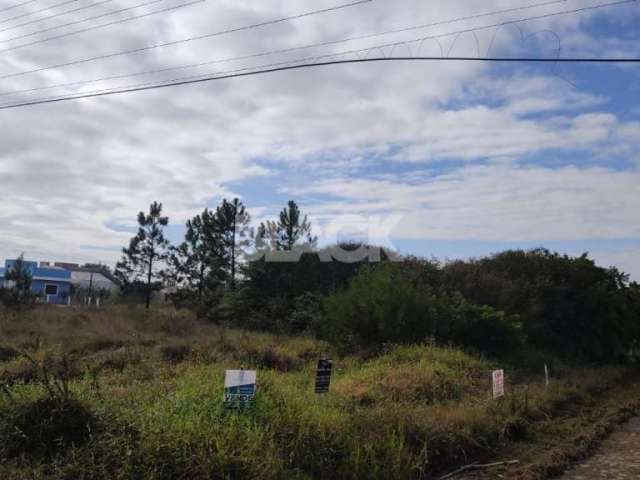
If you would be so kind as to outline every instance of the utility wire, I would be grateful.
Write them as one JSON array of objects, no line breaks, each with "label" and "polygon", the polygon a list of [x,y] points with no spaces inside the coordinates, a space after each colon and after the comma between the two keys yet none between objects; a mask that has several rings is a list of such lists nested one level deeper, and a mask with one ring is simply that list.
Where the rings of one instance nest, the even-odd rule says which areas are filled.
[{"label": "utility wire", "polygon": [[[134,53],[146,50],[184,43],[184,42],[210,38],[222,35],[265,26],[302,18],[313,15],[333,11],[371,2],[374,0],[359,0],[351,3],[309,12],[301,14],[237,28],[212,33],[175,41],[167,42],[137,49],[134,49],[104,56],[102,58]],[[0,50],[0,53],[11,51],[46,42],[97,29],[131,20],[130,18],[84,29],[31,42],[14,46]],[[183,5],[189,5],[206,0],[197,0]],[[135,18],[143,17],[148,15],[141,15]],[[175,8],[168,8],[165,10],[171,10]]]},{"label": "utility wire", "polygon": [[10,22],[10,21],[29,16],[59,7],[63,6],[68,4],[77,2],[79,0],[66,0],[64,1],[53,5],[29,12],[25,13],[0,21],[0,25],[2,23]]},{"label": "utility wire", "polygon": [[17,4],[12,5],[7,7],[4,7],[0,9],[0,13],[6,11],[21,7],[22,6],[38,1],[40,0],[27,0],[27,1]]},{"label": "utility wire", "polygon": [[0,8],[0,13],[14,9],[25,5],[33,3],[40,0],[30,0],[17,4],[11,6]]},{"label": "utility wire", "polygon": [[[1,40],[0,43],[4,43],[56,30],[70,26],[79,24],[105,17],[114,15],[138,8],[155,4],[166,0],[154,0],[129,7],[119,9],[70,22],[43,29],[33,32]],[[53,38],[60,38],[73,35],[87,31],[95,30],[103,27],[125,22],[150,15],[148,13],[141,15],[135,16],[104,24],[92,26],[88,28],[68,33],[60,36],[52,37]],[[30,44],[44,43],[50,39],[43,39]],[[108,2],[113,0],[104,0]],[[161,10],[152,13],[161,12]]]},{"label": "utility wire", "polygon": [[[174,6],[163,8],[155,11],[97,25],[66,33],[42,39],[0,50],[1,53],[26,47],[39,44],[58,39],[64,38],[83,33],[119,24],[165,12],[176,10],[180,8],[203,2],[207,0],[194,0],[189,2]],[[158,3],[165,0],[154,0],[134,6],[128,7],[64,24],[35,32],[1,40],[0,43],[5,43],[11,41],[62,28],[113,15],[138,8]]]},{"label": "utility wire", "polygon": [[[219,36],[276,24],[343,9],[372,2],[374,0],[358,0],[353,2],[317,10],[310,11],[299,14],[258,23],[224,30],[178,40],[132,49],[122,51],[100,56],[93,57],[64,64],[56,65],[19,73],[14,75],[26,74],[53,68],[88,62],[100,59],[108,58],[140,52],[162,47],[180,44],[191,41]],[[0,51],[2,53],[32,45],[56,38],[61,38],[69,34],[59,36],[41,40],[4,49]]]},{"label": "utility wire", "polygon": [[253,76],[283,71],[337,65],[397,61],[434,61],[463,62],[493,62],[526,63],[604,63],[609,64],[613,63],[640,64],[640,58],[553,58],[519,57],[375,57],[377,58],[341,60],[284,66],[248,72],[217,76],[212,76],[193,79],[179,80],[160,84],[126,88],[67,96],[42,99],[4,105],[0,106],[0,110],[43,104],[128,93],[185,85],[235,78]]},{"label": "utility wire", "polygon": [[[104,0],[91,4],[79,7],[73,9],[32,20],[0,29],[0,33],[6,31],[15,29],[48,20],[94,7],[107,3],[114,1],[115,0]],[[43,31],[39,31],[24,36],[39,34]],[[6,40],[2,40],[3,42],[10,41],[11,39]],[[60,26],[55,28],[61,28]],[[23,38],[21,37],[15,37],[18,38]]]},{"label": "utility wire", "polygon": [[[231,57],[192,64],[143,71],[131,74],[114,75],[91,79],[7,92],[0,93],[0,96],[4,96],[63,87],[75,86],[106,81],[167,72],[171,71],[263,57],[320,47],[328,46],[377,37],[449,23],[454,23],[473,18],[491,16],[505,13],[505,9],[491,12],[486,12],[472,16],[437,22],[433,24],[426,24],[351,37],[337,40],[316,43],[240,56]],[[316,56],[312,58],[323,58],[404,45],[412,43],[470,33],[538,19],[581,12],[586,8],[591,9],[602,8],[627,3],[635,2],[637,0],[625,0],[576,9],[566,10],[545,14],[521,18],[517,20],[510,20],[472,28],[461,29],[440,34],[417,38],[402,42],[387,43],[362,49],[339,52],[328,55]],[[50,69],[69,66],[104,58],[102,57],[95,57],[56,65],[0,76],[0,79],[10,78]],[[565,2],[567,0],[556,0],[552,2],[515,7],[519,10],[529,9],[549,4]],[[506,11],[515,11],[512,7]],[[109,55],[114,56],[120,53]]]}]

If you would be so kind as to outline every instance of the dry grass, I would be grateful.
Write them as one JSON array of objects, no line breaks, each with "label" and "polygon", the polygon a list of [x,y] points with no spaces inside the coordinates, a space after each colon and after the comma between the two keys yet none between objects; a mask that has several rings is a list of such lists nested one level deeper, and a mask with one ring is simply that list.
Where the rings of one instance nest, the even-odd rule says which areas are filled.
[{"label": "dry grass", "polygon": [[[145,312],[120,308],[98,311],[44,308],[17,316],[0,313],[0,336],[5,354],[0,360],[0,378],[10,385],[0,397],[0,439],[19,446],[0,454],[0,477],[8,479],[27,478],[139,478],[144,479],[279,478],[430,478],[454,465],[492,456],[504,446],[536,437],[537,426],[555,417],[569,417],[630,373],[623,367],[573,369],[545,390],[540,373],[535,379],[507,368],[509,396],[497,402],[489,399],[489,371],[498,365],[455,349],[426,345],[391,347],[377,358],[339,357],[329,346],[308,337],[290,337],[228,329],[196,321],[188,312],[168,310]],[[9,432],[21,431],[28,438],[36,434],[23,431],[21,412],[37,407],[45,394],[37,372],[44,367],[55,376],[63,354],[71,360],[73,368],[65,370],[73,400],[88,412],[93,433],[77,442],[61,433],[65,446],[44,458],[19,445],[42,445],[42,441],[19,443]],[[258,368],[258,396],[253,408],[242,413],[224,410],[221,400],[225,368]],[[324,353],[335,359],[335,375],[330,395],[319,398],[313,392],[315,362]],[[27,361],[16,352],[27,352],[36,362]]]}]

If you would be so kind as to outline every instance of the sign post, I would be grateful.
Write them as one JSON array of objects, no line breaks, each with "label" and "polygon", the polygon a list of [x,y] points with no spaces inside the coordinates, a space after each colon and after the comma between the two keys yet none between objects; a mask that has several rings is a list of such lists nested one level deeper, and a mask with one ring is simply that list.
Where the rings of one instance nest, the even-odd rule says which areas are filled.
[{"label": "sign post", "polygon": [[316,376],[315,387],[315,394],[324,394],[329,392],[329,390],[332,372],[332,363],[331,359],[323,358],[318,361]]},{"label": "sign post", "polygon": [[549,372],[547,364],[544,365],[545,379],[545,388],[548,388],[549,386]]},{"label": "sign post", "polygon": [[225,376],[224,401],[225,408],[244,408],[250,405],[254,400],[256,388],[256,371],[252,370],[227,370]]},{"label": "sign post", "polygon": [[492,372],[492,391],[494,400],[505,395],[504,386],[504,370],[496,370]]}]

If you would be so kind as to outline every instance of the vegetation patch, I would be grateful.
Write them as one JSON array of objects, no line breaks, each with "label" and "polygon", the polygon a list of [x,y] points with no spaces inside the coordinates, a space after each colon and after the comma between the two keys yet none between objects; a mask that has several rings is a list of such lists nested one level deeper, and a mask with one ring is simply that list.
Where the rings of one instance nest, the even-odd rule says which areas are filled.
[{"label": "vegetation patch", "polygon": [[[109,339],[129,338],[127,346],[71,357],[64,355],[64,345],[80,345],[102,328],[109,310],[88,313],[79,329],[68,328],[65,335],[45,321],[48,315],[65,324],[76,321],[73,310],[35,309],[22,317],[0,318],[0,327],[26,337],[25,328],[32,330],[32,351],[1,364],[2,370],[14,372],[14,380],[0,391],[3,455],[0,476],[10,479],[29,478],[105,480],[115,478],[169,479],[254,478],[344,479],[433,478],[468,463],[494,459],[498,453],[515,445],[547,441],[541,434],[541,426],[578,416],[623,381],[633,383],[630,366],[575,367],[568,363],[556,370],[553,358],[548,359],[552,374],[549,389],[544,386],[544,354],[525,369],[430,340],[416,345],[382,345],[366,353],[339,354],[326,343],[313,338],[227,328],[186,317],[176,337],[134,310],[128,313],[114,308],[115,330],[103,330]],[[257,368],[257,395],[253,406],[242,411],[226,410],[222,403],[224,371],[237,368]],[[313,391],[318,357],[331,356],[334,368],[329,394],[318,396]],[[506,397],[492,400],[490,371],[496,368],[506,369]],[[153,310],[147,318],[172,319],[171,310]],[[30,379],[19,373],[18,366],[30,372]]]},{"label": "vegetation patch", "polygon": [[19,356],[20,354],[17,350],[10,347],[6,347],[0,346],[0,363],[4,362],[9,361]]},{"label": "vegetation patch", "polygon": [[76,400],[70,399],[63,400],[49,397],[30,402],[6,406],[0,410],[0,458],[12,458],[24,455],[31,455],[46,456],[59,455],[71,447],[83,444],[90,438],[97,426],[96,418],[84,404]]},{"label": "vegetation patch", "polygon": [[175,341],[169,343],[163,344],[156,347],[162,359],[171,363],[177,363],[185,361],[189,357],[192,352],[192,347],[188,343],[184,342]]}]

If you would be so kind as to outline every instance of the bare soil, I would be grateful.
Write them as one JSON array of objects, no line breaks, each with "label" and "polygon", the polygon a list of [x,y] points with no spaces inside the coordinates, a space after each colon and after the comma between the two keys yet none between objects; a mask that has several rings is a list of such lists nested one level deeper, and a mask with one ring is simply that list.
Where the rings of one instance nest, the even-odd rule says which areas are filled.
[{"label": "bare soil", "polygon": [[591,458],[582,463],[575,466],[560,478],[564,480],[633,480],[640,479],[640,417],[635,417],[620,429],[612,434],[602,445]]}]

